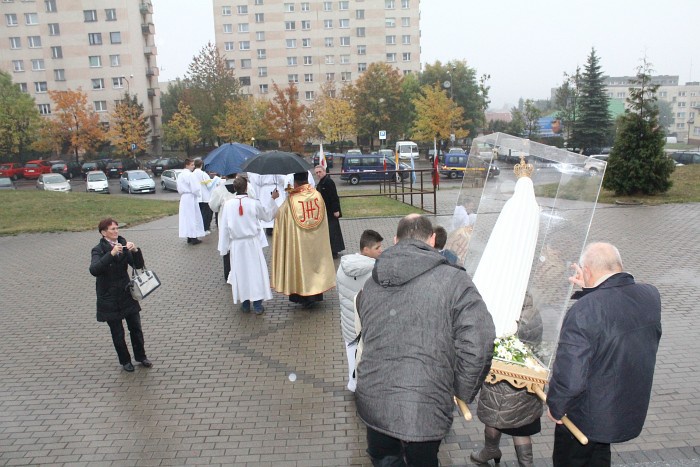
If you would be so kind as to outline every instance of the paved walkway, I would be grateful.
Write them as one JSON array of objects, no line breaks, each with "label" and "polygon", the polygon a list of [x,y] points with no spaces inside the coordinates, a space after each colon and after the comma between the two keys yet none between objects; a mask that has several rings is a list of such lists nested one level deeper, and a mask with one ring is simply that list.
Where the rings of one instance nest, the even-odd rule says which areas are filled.
[{"label": "paved walkway", "polygon": [[[123,235],[143,248],[147,265],[157,271],[164,286],[144,302],[143,322],[147,351],[155,367],[126,374],[119,366],[106,325],[94,320],[94,278],[87,273],[91,248],[98,240],[98,232],[27,235],[0,238],[1,272],[0,359],[0,465],[268,465],[301,466],[324,465],[371,465],[365,455],[364,428],[356,416],[353,396],[345,390],[345,356],[340,334],[337,292],[329,292],[324,303],[312,312],[298,310],[277,294],[263,316],[239,313],[232,305],[230,287],[224,284],[214,235],[192,248],[177,238],[177,218],[171,217],[122,231]],[[663,332],[651,405],[644,431],[638,439],[614,447],[614,465],[677,466],[700,465],[700,411],[694,392],[700,381],[697,364],[700,346],[696,324],[700,291],[700,204],[651,207],[601,207],[596,214],[589,240],[609,240],[620,247],[627,269],[640,280],[656,284],[663,294]],[[452,431],[440,449],[441,466],[468,465],[469,452],[481,443],[482,424],[456,419]],[[398,218],[342,220],[348,251],[355,251],[361,230],[375,228],[389,241],[393,238]],[[544,419],[544,432],[535,438],[536,465],[551,465],[552,425]],[[504,466],[516,466],[511,440],[504,436]],[[436,222],[446,223],[449,217],[437,216]]]}]

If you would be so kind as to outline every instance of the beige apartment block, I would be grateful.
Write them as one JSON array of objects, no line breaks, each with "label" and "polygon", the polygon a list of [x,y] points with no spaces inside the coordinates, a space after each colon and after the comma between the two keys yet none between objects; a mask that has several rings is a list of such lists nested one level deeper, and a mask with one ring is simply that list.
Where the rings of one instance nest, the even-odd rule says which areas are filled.
[{"label": "beige apartment block", "polygon": [[420,53],[419,0],[344,0],[322,1],[247,0],[213,0],[215,41],[229,68],[233,68],[242,85],[242,92],[253,96],[272,98],[274,82],[282,89],[292,82],[296,83],[301,101],[312,101],[318,94],[323,83],[335,81],[337,89],[356,80],[372,62],[386,62],[404,74],[418,72],[421,68]]},{"label": "beige apartment block", "polygon": [[147,0],[0,0],[0,69],[10,73],[14,82],[34,98],[41,115],[50,116],[54,105],[46,91],[83,90],[102,121],[107,123],[115,104],[128,92],[138,98],[151,125],[151,152],[160,154],[162,127],[157,65],[151,2]]}]

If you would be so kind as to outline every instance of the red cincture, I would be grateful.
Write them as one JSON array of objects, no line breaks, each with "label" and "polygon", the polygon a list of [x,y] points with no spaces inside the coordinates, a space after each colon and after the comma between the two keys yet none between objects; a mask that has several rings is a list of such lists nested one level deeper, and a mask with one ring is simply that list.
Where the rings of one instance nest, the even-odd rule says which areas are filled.
[{"label": "red cincture", "polygon": [[243,198],[239,198],[239,215],[242,216],[243,216],[242,199]]}]

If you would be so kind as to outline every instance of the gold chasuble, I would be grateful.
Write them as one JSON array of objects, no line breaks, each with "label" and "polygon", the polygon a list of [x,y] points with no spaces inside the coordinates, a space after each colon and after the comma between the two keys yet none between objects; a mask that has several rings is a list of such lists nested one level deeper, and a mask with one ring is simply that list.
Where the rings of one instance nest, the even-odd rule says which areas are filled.
[{"label": "gold chasuble", "polygon": [[272,255],[272,286],[276,291],[286,295],[297,294],[303,296],[309,296],[322,293],[335,286],[336,274],[331,251],[325,205],[320,193],[309,185],[305,184],[291,191],[277,213],[273,234]]}]

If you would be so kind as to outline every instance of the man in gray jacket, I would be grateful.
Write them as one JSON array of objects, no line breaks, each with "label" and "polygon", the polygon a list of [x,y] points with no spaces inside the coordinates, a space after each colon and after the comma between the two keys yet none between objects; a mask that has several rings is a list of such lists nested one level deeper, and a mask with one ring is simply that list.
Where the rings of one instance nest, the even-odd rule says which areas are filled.
[{"label": "man in gray jacket", "polygon": [[374,465],[393,465],[437,466],[439,445],[451,427],[454,407],[453,395],[469,403],[476,396],[490,368],[495,332],[493,321],[471,279],[463,269],[452,265],[433,248],[435,236],[430,221],[423,216],[409,215],[400,221],[395,239],[395,245],[383,252],[376,262],[372,275],[357,300],[358,311],[361,322],[364,352],[358,367],[356,396],[359,416],[367,426],[368,453]]}]

